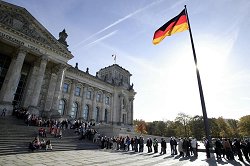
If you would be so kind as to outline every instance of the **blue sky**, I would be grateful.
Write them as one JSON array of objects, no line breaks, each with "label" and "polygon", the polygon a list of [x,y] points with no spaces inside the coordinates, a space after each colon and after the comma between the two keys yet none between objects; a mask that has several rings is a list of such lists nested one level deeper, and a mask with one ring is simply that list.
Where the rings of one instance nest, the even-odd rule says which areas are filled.
[{"label": "blue sky", "polygon": [[130,81],[134,83],[134,88],[137,93],[134,102],[134,118],[148,121],[161,120],[173,120],[180,111],[189,115],[202,115],[200,100],[191,45],[188,30],[166,38],[156,46],[152,44],[152,38],[155,30],[177,14],[187,5],[201,77],[208,117],[220,117],[238,119],[243,116],[250,114],[250,52],[249,45],[250,33],[249,29],[250,23],[250,0],[244,0],[208,0],[204,1],[198,0],[189,1],[185,0],[176,1],[172,0],[68,0],[27,0],[23,1],[17,0],[8,0],[6,1],[26,8],[51,34],[57,38],[60,31],[65,28],[68,35],[67,41],[74,58],[68,62],[74,66],[77,61],[80,69],[85,71],[87,67],[93,76],[101,68],[114,64],[112,53],[117,55],[117,64],[133,73]]}]

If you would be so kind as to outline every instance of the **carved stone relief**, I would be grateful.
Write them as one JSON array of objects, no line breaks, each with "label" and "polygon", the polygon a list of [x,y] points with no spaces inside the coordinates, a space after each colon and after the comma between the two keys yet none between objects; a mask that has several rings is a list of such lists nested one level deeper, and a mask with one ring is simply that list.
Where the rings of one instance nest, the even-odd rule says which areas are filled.
[{"label": "carved stone relief", "polygon": [[44,44],[49,44],[49,43],[46,39],[43,34],[38,32],[36,29],[35,25],[31,23],[22,15],[14,11],[9,11],[1,9],[0,10],[0,23],[1,23],[16,30],[21,32],[30,37],[35,39]]}]

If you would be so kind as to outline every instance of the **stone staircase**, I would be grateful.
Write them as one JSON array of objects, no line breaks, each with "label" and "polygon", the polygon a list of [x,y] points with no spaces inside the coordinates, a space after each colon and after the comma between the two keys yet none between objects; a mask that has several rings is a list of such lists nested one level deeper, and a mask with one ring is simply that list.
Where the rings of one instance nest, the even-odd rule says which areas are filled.
[{"label": "stone staircase", "polygon": [[[38,131],[39,127],[35,126],[26,126],[23,120],[17,118],[12,116],[8,116],[4,117],[0,117],[0,155],[18,154],[23,153],[30,153],[29,149],[28,148],[29,142],[33,140],[38,134]],[[58,151],[77,150],[94,149],[98,149],[99,147],[98,145],[86,139],[84,140],[79,140],[79,136],[74,133],[74,130],[70,129],[65,129],[67,130],[63,130],[63,135],[62,139],[56,138],[48,133],[47,134],[47,138],[44,138],[45,140],[50,139],[53,147],[53,151]],[[41,152],[46,151],[42,149],[40,150],[34,152]]]}]

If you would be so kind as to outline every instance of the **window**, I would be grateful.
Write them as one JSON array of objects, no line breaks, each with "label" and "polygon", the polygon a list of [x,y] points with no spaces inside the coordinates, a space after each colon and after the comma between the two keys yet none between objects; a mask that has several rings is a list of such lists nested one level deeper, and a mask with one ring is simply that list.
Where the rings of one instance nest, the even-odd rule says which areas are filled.
[{"label": "window", "polygon": [[60,115],[64,115],[65,106],[65,102],[62,98],[59,102],[59,104],[58,111]]},{"label": "window", "polygon": [[69,84],[68,83],[64,83],[63,88],[63,92],[68,93],[69,88]]},{"label": "window", "polygon": [[97,106],[94,111],[94,118],[95,122],[99,122],[99,108]]},{"label": "window", "polygon": [[126,114],[123,114],[123,119],[122,119],[124,124],[126,124],[126,118],[127,120]]},{"label": "window", "polygon": [[75,94],[76,96],[80,96],[81,92],[81,88],[80,87],[76,87],[75,90]]},{"label": "window", "polygon": [[91,99],[91,91],[87,91],[86,97],[87,99]]},{"label": "window", "polygon": [[83,119],[87,121],[89,120],[89,106],[87,105],[85,105],[83,112]]},{"label": "window", "polygon": [[106,97],[105,100],[105,104],[108,105],[110,104],[110,97]]},{"label": "window", "polygon": [[70,115],[72,118],[76,118],[77,113],[78,109],[78,104],[75,102],[74,101]]},{"label": "window", "polygon": [[98,93],[96,97],[96,101],[99,102],[101,102],[101,94]]}]

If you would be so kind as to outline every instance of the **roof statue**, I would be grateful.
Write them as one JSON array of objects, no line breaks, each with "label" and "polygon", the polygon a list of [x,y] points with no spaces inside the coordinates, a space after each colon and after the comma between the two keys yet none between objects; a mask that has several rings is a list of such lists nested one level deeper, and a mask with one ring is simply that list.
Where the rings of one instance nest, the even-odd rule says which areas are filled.
[{"label": "roof statue", "polygon": [[67,36],[68,36],[64,28],[63,31],[59,33],[59,37],[58,41],[67,47],[68,47],[68,45],[66,41]]}]

